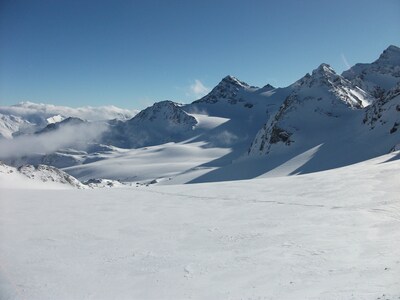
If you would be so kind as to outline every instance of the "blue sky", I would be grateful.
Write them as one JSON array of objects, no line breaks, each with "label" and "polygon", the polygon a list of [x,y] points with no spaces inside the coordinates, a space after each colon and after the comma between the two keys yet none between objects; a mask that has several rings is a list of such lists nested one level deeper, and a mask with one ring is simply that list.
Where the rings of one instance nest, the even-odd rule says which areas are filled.
[{"label": "blue sky", "polygon": [[373,62],[389,44],[400,46],[400,0],[372,1],[359,0],[313,1],[265,1],[203,0],[199,1],[169,0],[118,1],[104,0],[0,0],[0,105],[8,105],[23,101],[29,101],[77,107],[87,105],[95,106],[112,104],[127,108],[143,108],[157,101],[169,99],[181,102],[189,102],[198,98],[229,74],[253,85],[262,86],[269,83],[275,86],[287,86],[323,62],[328,63],[339,73],[358,62]]}]

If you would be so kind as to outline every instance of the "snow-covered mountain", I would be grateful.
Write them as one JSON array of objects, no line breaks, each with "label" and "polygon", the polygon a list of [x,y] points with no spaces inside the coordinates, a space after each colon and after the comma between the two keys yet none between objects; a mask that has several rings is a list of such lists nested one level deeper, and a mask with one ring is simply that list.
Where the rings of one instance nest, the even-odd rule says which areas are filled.
[{"label": "snow-covered mountain", "polygon": [[25,129],[30,128],[34,126],[34,124],[33,124],[21,117],[13,115],[1,114],[0,112],[0,139],[3,138],[11,139],[13,137],[13,133],[24,130]]},{"label": "snow-covered mountain", "polygon": [[34,133],[39,134],[41,134],[57,130],[65,126],[69,126],[80,125],[84,123],[85,123],[85,121],[79,118],[73,117],[69,117],[67,118],[60,120],[62,121],[55,122],[51,122],[44,128]]},{"label": "snow-covered mountain", "polygon": [[176,142],[191,137],[197,122],[196,118],[190,115],[183,110],[182,105],[171,101],[161,101],[141,111],[134,117],[126,122],[118,121],[109,122],[109,130],[103,134],[102,144],[110,144],[121,147],[128,148],[136,148],[161,144],[168,142]]},{"label": "snow-covered mountain", "polygon": [[65,119],[70,117],[77,118],[88,121],[102,121],[115,119],[120,120],[128,120],[137,114],[138,110],[131,110],[123,109],[113,106],[89,107],[91,106],[75,108],[63,106],[58,106],[47,104],[40,104],[29,102],[22,102],[18,104],[10,106],[0,106],[0,136],[11,138],[16,135],[31,134],[44,128],[48,125],[63,121]]},{"label": "snow-covered mountain", "polygon": [[[399,86],[396,85],[376,98],[358,87],[356,81],[350,81],[334,73],[332,69],[325,65],[321,65],[312,75],[307,75],[295,84],[295,89],[285,101],[279,110],[263,127],[258,133],[248,151],[250,157],[264,156],[269,161],[275,161],[288,162],[284,172],[279,174],[292,174],[318,171],[342,166],[368,159],[384,154],[396,149],[400,141],[398,130],[400,121]],[[386,59],[386,70],[396,70],[399,66],[399,60],[392,59],[391,55],[397,56],[397,52],[389,51],[394,47],[390,47],[381,56],[379,60]],[[392,85],[388,84],[382,87],[381,92]],[[371,68],[368,78],[374,78]],[[381,68],[377,72],[381,74]]]},{"label": "snow-covered mountain", "polygon": [[28,188],[76,188],[81,189],[88,187],[84,185],[74,177],[54,167],[46,165],[24,165],[18,168],[7,165],[0,161],[0,187],[3,188],[23,187]]},{"label": "snow-covered mountain", "polygon": [[[312,72],[287,87],[275,88],[268,84],[261,88],[249,85],[232,76],[227,76],[206,96],[190,104],[181,104],[171,101],[158,102],[129,119],[117,119],[105,121],[82,121],[87,131],[74,127],[69,133],[70,140],[58,140],[57,148],[52,142],[50,150],[33,152],[5,161],[18,165],[24,163],[47,163],[64,168],[81,179],[101,178],[92,173],[101,172],[103,178],[118,180],[140,179],[144,181],[171,182],[196,182],[251,178],[265,174],[293,174],[319,171],[354,163],[381,155],[399,147],[399,71],[400,65],[399,48],[391,46],[372,64],[359,64],[339,76],[328,64],[322,64]],[[38,136],[66,136],[60,131],[74,118],[67,118],[62,114],[43,114],[38,116],[32,113],[30,118],[21,119],[31,124],[38,124],[32,116],[36,116],[47,124]],[[194,151],[199,158],[198,165],[182,163],[183,156],[193,160],[193,155],[187,155],[188,151]],[[167,158],[176,168],[165,168],[157,173],[150,164],[165,164]],[[80,136],[80,143],[75,143],[75,135]],[[11,153],[21,153],[17,146]],[[31,144],[40,144],[33,140]]]},{"label": "snow-covered mountain", "polygon": [[248,152],[251,155],[261,155],[270,153],[275,147],[278,152],[284,151],[285,147],[282,148],[282,144],[294,147],[310,147],[318,143],[323,143],[326,138],[331,138],[345,122],[345,119],[352,115],[355,109],[360,109],[369,105],[372,101],[371,96],[338,74],[327,64],[321,64],[318,68],[313,71],[311,75],[307,74],[302,78],[293,84],[293,91],[285,100],[279,110],[263,127],[257,134]]},{"label": "snow-covered mountain", "polygon": [[[225,98],[227,102],[231,104],[235,104],[238,102],[245,102],[244,92],[257,90],[258,88],[253,86],[249,86],[247,83],[243,82],[236,78],[232,76],[228,75],[222,79],[222,80],[217,86],[213,88],[211,92],[202,98],[192,103],[215,103]],[[270,89],[273,89],[272,85]]]},{"label": "snow-covered mountain", "polygon": [[385,93],[400,82],[400,48],[392,45],[384,51],[377,60],[372,63],[361,63],[357,64],[348,70],[342,73],[342,76],[351,81],[351,82],[378,99],[385,97]]}]

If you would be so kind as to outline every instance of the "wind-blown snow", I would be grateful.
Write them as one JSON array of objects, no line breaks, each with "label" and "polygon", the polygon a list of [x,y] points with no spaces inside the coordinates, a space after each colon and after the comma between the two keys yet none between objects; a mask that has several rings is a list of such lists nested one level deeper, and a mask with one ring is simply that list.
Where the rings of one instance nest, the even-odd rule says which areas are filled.
[{"label": "wind-blown snow", "polygon": [[398,299],[400,295],[400,245],[399,152],[345,168],[301,176],[258,179],[247,181],[191,185],[138,187],[101,190],[68,190],[62,191],[36,190],[1,189],[0,208],[0,293],[4,299],[260,299]]}]

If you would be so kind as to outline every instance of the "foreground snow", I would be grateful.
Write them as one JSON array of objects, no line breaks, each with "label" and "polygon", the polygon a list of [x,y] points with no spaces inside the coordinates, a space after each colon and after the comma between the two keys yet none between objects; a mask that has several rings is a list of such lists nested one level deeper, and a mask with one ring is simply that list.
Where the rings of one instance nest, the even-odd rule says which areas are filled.
[{"label": "foreground snow", "polygon": [[0,299],[300,299],[400,299],[400,220],[399,177],[400,161],[399,152],[344,168],[299,176],[265,178],[243,181],[190,185],[158,186],[92,190],[36,190],[0,189]]}]

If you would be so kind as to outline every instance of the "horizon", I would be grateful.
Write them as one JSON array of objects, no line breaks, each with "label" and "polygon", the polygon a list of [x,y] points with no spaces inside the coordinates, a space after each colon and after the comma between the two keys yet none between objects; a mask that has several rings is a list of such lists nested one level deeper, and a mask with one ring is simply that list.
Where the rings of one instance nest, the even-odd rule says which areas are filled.
[{"label": "horizon", "polygon": [[[44,0],[39,3],[23,1],[3,1],[0,7],[0,106],[11,105],[25,101],[75,107],[112,105],[123,108],[142,109],[156,102],[168,99],[179,103],[189,103],[205,95],[228,74],[251,85],[262,87],[268,83],[276,87],[288,86],[323,63],[327,63],[339,74],[357,63],[372,63],[390,45],[400,46],[400,1],[387,1],[383,4],[359,1],[327,3],[311,1],[304,4],[293,1],[274,3],[254,1],[249,6],[239,1],[228,1],[193,3],[178,1],[124,1],[111,5],[106,1],[63,1],[53,2]],[[326,14],[327,10],[330,14],[328,20]],[[371,22],[372,18],[380,22]]]}]

